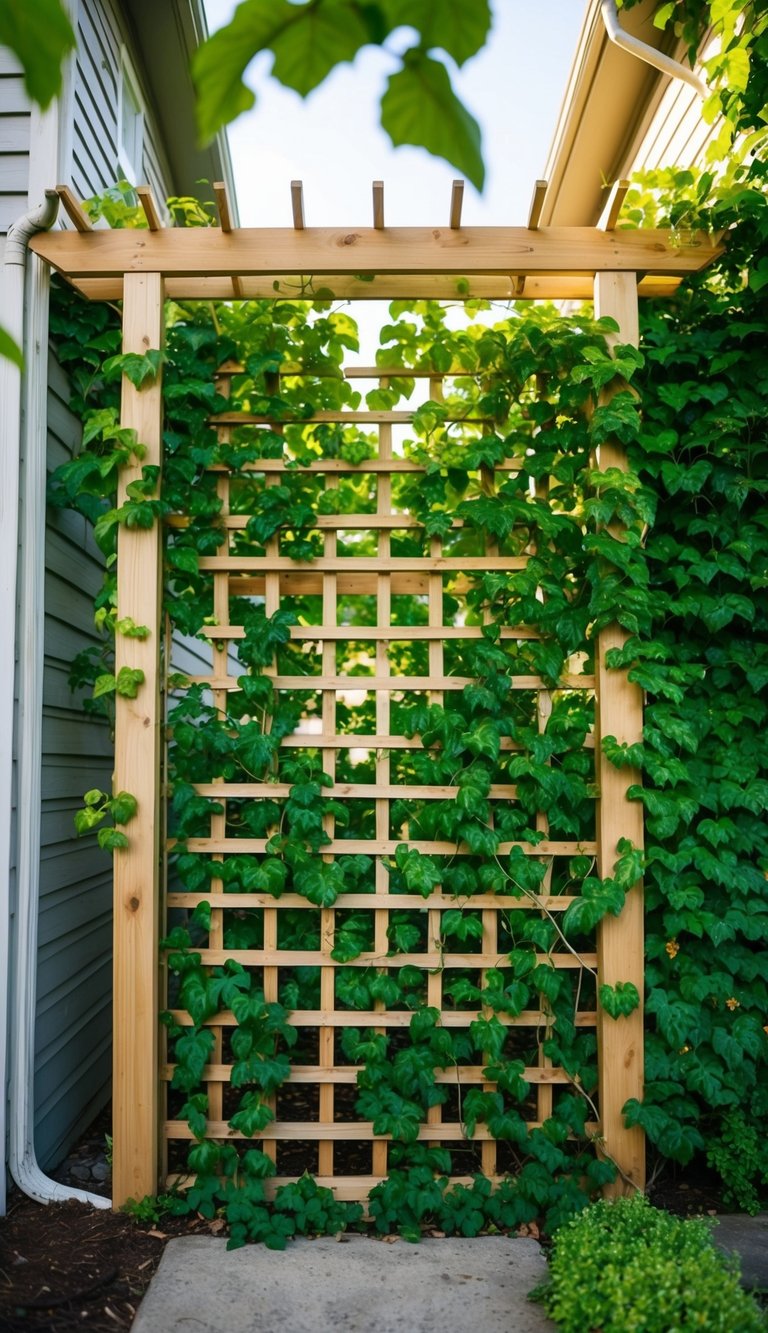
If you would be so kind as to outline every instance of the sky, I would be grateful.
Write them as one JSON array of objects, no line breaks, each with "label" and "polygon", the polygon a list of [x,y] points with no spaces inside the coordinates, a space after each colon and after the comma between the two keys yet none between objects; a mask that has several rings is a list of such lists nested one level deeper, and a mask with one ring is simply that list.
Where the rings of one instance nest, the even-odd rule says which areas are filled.
[{"label": "sky", "polygon": [[[245,80],[257,93],[256,107],[233,123],[229,130],[241,226],[291,226],[289,181],[303,179],[307,226],[371,226],[371,181],[384,180],[385,224],[396,226],[444,225],[448,216],[451,188],[456,170],[419,149],[393,146],[378,124],[378,102],[388,76],[399,64],[388,52],[368,46],[353,63],[341,66],[305,100],[267,77],[272,57],[266,52],[254,61]],[[462,218],[466,225],[525,225],[535,180],[542,175],[584,11],[584,0],[492,0],[494,23],[487,46],[459,70],[449,64],[455,89],[482,127],[487,175],[483,196],[467,183]],[[204,0],[211,32],[223,25],[235,10],[234,0]],[[400,50],[411,45],[413,33],[403,30],[392,39]]]}]

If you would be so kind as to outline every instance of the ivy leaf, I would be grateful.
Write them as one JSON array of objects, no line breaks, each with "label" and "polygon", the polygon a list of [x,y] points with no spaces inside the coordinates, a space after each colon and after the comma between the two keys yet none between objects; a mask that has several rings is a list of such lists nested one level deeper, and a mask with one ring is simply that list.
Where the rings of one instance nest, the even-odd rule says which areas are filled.
[{"label": "ivy leaf", "polygon": [[180,1109],[179,1114],[181,1118],[186,1119],[190,1129],[198,1143],[206,1139],[207,1130],[208,1095],[204,1093],[196,1093],[185,1102]]},{"label": "ivy leaf", "polygon": [[485,174],[482,156],[480,127],[453,92],[446,67],[417,49],[405,54],[403,69],[391,77],[381,103],[381,124],[395,146],[412,145],[425,148],[434,155],[443,158],[469,179],[481,191]]},{"label": "ivy leaf", "polygon": [[435,887],[441,883],[442,873],[433,858],[420,852],[418,849],[410,848],[404,843],[396,848],[395,858],[397,867],[403,874],[408,888],[417,890],[423,898],[428,898]]},{"label": "ivy leaf", "polygon": [[109,380],[118,378],[123,375],[137,388],[142,388],[145,383],[154,381],[158,376],[164,356],[162,350],[150,349],[145,354],[133,353],[121,353],[104,361],[101,368],[105,379]]},{"label": "ivy leaf", "polygon": [[98,830],[97,839],[99,847],[103,850],[107,850],[111,851],[123,849],[129,846],[129,841],[126,835],[120,831],[114,828],[109,827]]},{"label": "ivy leaf", "polygon": [[262,1100],[260,1094],[253,1093],[245,1095],[241,1102],[238,1110],[229,1120],[229,1126],[235,1131],[249,1138],[265,1130],[275,1117],[273,1112]]},{"label": "ivy leaf", "polygon": [[[62,91],[62,64],[68,53],[76,48],[75,35],[63,4],[58,0],[35,0],[35,3],[3,3],[0,7],[0,45],[9,47],[18,58],[23,68],[25,86],[31,98],[44,108]],[[10,354],[0,341],[0,355]]]},{"label": "ivy leaf", "polygon": [[297,7],[285,0],[245,0],[237,8],[231,21],[216,32],[196,50],[192,62],[192,73],[197,92],[197,124],[201,143],[208,143],[223,126],[254,105],[256,95],[242,83],[242,77],[253,56],[259,51],[270,47],[286,26],[299,17]]},{"label": "ivy leaf", "polygon": [[238,747],[238,755],[247,771],[254,776],[261,777],[272,761],[276,748],[276,738],[271,734],[264,734],[258,722],[247,723],[241,732]]},{"label": "ivy leaf", "polygon": [[284,27],[271,44],[275,55],[272,76],[304,97],[325,79],[338,64],[353,60],[358,50],[370,40],[370,31],[364,21],[360,5],[353,0],[326,0],[320,5],[305,5],[298,21]]},{"label": "ivy leaf", "polygon": [[603,983],[599,988],[599,1000],[601,1005],[610,1016],[615,1019],[633,1012],[640,1005],[640,997],[636,986],[630,982],[617,982],[615,987]]},{"label": "ivy leaf", "polygon": [[420,932],[418,927],[409,923],[395,920],[390,923],[387,933],[392,946],[390,953],[407,953],[412,951],[418,944],[420,937]]},{"label": "ivy leaf", "polygon": [[121,791],[110,799],[109,806],[115,823],[125,824],[134,818],[138,807],[138,803],[135,796],[127,792]]},{"label": "ivy leaf", "polygon": [[117,694],[126,698],[136,698],[140,686],[144,683],[145,675],[142,669],[122,667],[116,676],[115,689]]},{"label": "ivy leaf", "polygon": [[421,44],[425,49],[440,48],[461,65],[481,48],[487,39],[491,24],[491,15],[488,0],[474,0],[468,5],[465,0],[442,0],[438,7],[433,0],[383,0],[382,7],[392,29],[401,25],[417,28],[421,35]]},{"label": "ivy leaf", "polygon": [[168,547],[166,554],[169,565],[173,568],[192,575],[197,574],[199,569],[199,554],[194,548],[181,546],[175,544]]},{"label": "ivy leaf", "polygon": [[495,760],[500,754],[500,735],[498,725],[489,719],[483,719],[477,723],[469,730],[463,733],[461,737],[462,744],[474,755],[482,755]]},{"label": "ivy leaf", "polygon": [[476,914],[471,914],[458,909],[452,909],[443,913],[442,918],[442,932],[444,936],[452,936],[464,942],[470,939],[482,940],[483,932],[483,925],[481,917]]},{"label": "ivy leaf", "polygon": [[209,1029],[188,1031],[176,1041],[175,1050],[176,1067],[173,1075],[172,1086],[189,1092],[201,1082],[205,1067],[209,1061],[214,1042],[214,1033]]}]

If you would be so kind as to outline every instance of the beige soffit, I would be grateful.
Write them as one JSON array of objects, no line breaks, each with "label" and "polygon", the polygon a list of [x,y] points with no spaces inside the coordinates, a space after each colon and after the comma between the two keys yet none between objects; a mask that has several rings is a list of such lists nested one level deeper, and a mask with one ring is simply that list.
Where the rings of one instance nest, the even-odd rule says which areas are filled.
[{"label": "beige soffit", "polygon": [[[542,225],[594,225],[600,216],[606,199],[605,187],[622,175],[637,143],[638,132],[669,79],[638,58],[622,50],[609,41],[600,12],[600,0],[587,0],[585,15],[544,175],[549,184],[541,220]],[[625,30],[657,49],[676,55],[674,39],[653,26],[652,19],[658,0],[647,0],[627,11],[621,11],[620,20]]]},{"label": "beige soffit", "polygon": [[227,185],[233,225],[239,225],[232,167],[226,132],[219,133],[212,143],[204,148],[198,146],[196,135],[194,90],[190,70],[191,57],[208,34],[202,0],[130,0],[122,8],[132,27],[155,108],[175,190],[180,194],[209,197],[210,192],[199,185],[198,181],[222,181]]}]

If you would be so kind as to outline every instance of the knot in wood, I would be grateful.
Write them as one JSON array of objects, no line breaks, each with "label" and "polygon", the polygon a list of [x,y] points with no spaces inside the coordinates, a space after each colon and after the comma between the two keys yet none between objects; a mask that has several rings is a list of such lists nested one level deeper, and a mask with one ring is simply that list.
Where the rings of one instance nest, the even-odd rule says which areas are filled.
[{"label": "knot in wood", "polygon": [[141,904],[139,899],[135,896],[130,898],[128,905],[132,912],[136,912],[139,908]]},{"label": "knot in wood", "polygon": [[342,239],[342,245],[349,246],[355,244],[359,238],[358,234],[354,233],[350,233],[345,235]]}]

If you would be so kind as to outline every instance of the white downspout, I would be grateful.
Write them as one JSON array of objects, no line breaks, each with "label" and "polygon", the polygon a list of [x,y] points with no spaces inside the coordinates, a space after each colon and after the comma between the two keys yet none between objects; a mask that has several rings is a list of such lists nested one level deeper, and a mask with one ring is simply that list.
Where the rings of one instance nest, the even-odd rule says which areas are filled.
[{"label": "white downspout", "polygon": [[[19,721],[17,725],[17,885],[11,997],[11,1059],[9,1063],[9,1164],[15,1184],[42,1204],[72,1198],[107,1209],[112,1202],[82,1189],[70,1189],[45,1175],[37,1162],[33,1132],[35,1121],[35,1022],[37,991],[37,921],[40,898],[40,775],[43,740],[43,686],[45,538],[45,448],[47,436],[48,326],[48,271],[33,255],[28,263],[28,240],[55,221],[59,198],[54,191],[45,191],[45,203],[12,226],[5,248],[5,322],[24,351],[27,371],[22,382],[16,368],[3,396],[4,412],[0,424],[0,458],[13,461],[14,479],[2,499],[10,504],[12,489],[19,500],[19,463],[24,465],[24,485],[20,515],[19,584]],[[24,295],[28,295],[28,326],[24,327]],[[0,681],[13,682],[13,663],[8,674],[1,674]],[[11,561],[0,570],[7,585]],[[3,550],[8,557],[9,536],[3,532]],[[12,600],[16,601],[16,580],[13,576]],[[16,548],[11,566],[16,573]]]},{"label": "white downspout", "polygon": [[708,97],[709,91],[704,82],[689,68],[660,51],[625,31],[620,24],[615,0],[601,0],[601,15],[610,41],[620,48],[637,57],[660,71],[685,82],[695,89],[699,96],[704,100]]},{"label": "white downspout", "polygon": [[[21,415],[21,371],[11,360],[0,359],[0,564],[0,622],[6,627],[0,638],[0,997],[9,996],[9,936],[12,910],[10,876],[12,845],[14,694],[16,633]],[[58,200],[54,197],[12,227],[5,242],[3,270],[3,324],[19,346],[23,347],[25,266],[28,240],[36,231],[51,225],[56,215]],[[0,1093],[0,1124],[5,1145],[7,1044],[10,1027],[7,1012],[0,1023],[0,1072],[3,1078]],[[5,1213],[5,1173],[3,1169],[0,1188]]]}]

